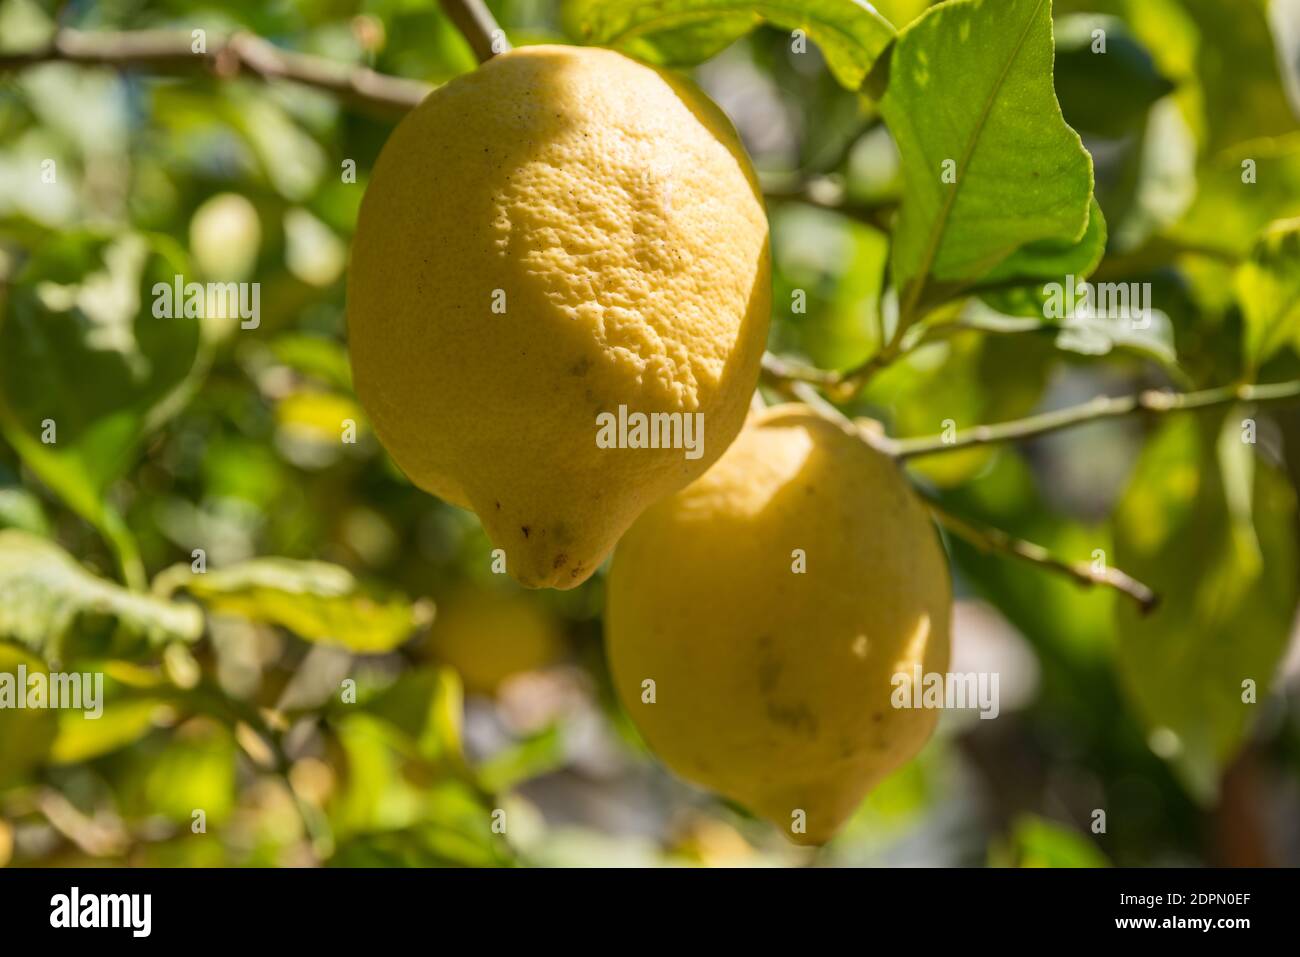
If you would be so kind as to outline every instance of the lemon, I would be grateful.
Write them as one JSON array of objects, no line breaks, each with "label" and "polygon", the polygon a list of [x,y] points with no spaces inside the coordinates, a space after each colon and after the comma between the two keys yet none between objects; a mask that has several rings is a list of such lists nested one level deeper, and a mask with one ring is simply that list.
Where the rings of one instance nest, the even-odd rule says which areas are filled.
[{"label": "lemon", "polygon": [[438,604],[437,613],[430,635],[430,650],[434,657],[458,671],[467,689],[491,695],[508,677],[554,664],[564,657],[566,648],[563,632],[557,620],[530,595],[515,589],[464,585]]},{"label": "lemon", "polygon": [[[687,81],[602,49],[538,46],[516,49],[437,89],[394,130],[375,167],[360,210],[348,281],[349,342],[356,390],[382,444],[416,486],[476,512],[512,576],[527,586],[573,587],[588,578],[643,508],[702,474],[739,432],[758,374],[770,313],[770,274],[766,215],[753,171],[727,118]],[[634,431],[635,416],[677,416],[657,449]],[[597,444],[604,413],[631,423],[612,448]],[[693,424],[702,426],[693,449],[685,447]]]},{"label": "lemon", "polygon": [[821,843],[830,838],[880,779],[916,754],[936,724],[936,711],[891,707],[894,674],[947,670],[951,588],[945,557],[930,518],[891,460],[803,406],[781,406],[756,414],[720,461],[702,478],[647,510],[620,541],[609,573],[606,621],[608,655],[619,697],[654,753],[682,777],[731,798],[778,825],[797,843]]}]

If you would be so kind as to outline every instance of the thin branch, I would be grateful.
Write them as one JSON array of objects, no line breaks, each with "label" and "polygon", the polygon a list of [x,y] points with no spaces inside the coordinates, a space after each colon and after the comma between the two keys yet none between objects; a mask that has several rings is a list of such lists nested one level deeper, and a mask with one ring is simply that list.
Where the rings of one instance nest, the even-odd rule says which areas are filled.
[{"label": "thin branch", "polygon": [[[1082,585],[1110,587],[1124,593],[1137,602],[1145,615],[1158,605],[1158,596],[1147,586],[1118,569],[1109,567],[1097,572],[1088,562],[1069,562],[1054,556],[1042,546],[1016,538],[1003,530],[979,524],[952,514],[932,499],[923,495],[924,500],[939,523],[982,550],[1008,554],[1069,577]],[[894,442],[878,432],[878,423],[868,419],[851,420],[823,398],[806,382],[786,381],[778,387],[789,396],[806,402],[817,414],[838,425],[850,434],[883,453],[893,455]]]},{"label": "thin branch", "polygon": [[840,377],[836,372],[796,363],[768,352],[764,354],[762,361],[762,371],[764,376],[775,385],[785,382],[805,382],[821,386],[830,386],[836,384]]},{"label": "thin branch", "polygon": [[1069,562],[1055,557],[1043,546],[1017,538],[998,528],[980,525],[955,515],[940,506],[931,499],[926,499],[937,521],[947,529],[983,551],[1007,554],[1051,571],[1066,575],[1085,587],[1102,586],[1113,588],[1135,601],[1144,614],[1151,612],[1159,603],[1159,598],[1149,587],[1120,570],[1107,566],[1100,571],[1087,561]]},{"label": "thin branch", "polygon": [[892,337],[872,356],[857,366],[839,374],[837,382],[832,386],[830,393],[837,401],[846,402],[856,396],[871,378],[901,357],[905,353],[904,340],[905,330],[899,325]]},{"label": "thin branch", "polygon": [[480,63],[484,63],[495,55],[506,52],[512,48],[483,0],[440,0],[443,11],[465,37]]},{"label": "thin branch", "polygon": [[[983,550],[1004,553],[1033,563],[1045,569],[1063,574],[1086,586],[1104,586],[1116,589],[1136,601],[1144,614],[1150,612],[1160,600],[1149,587],[1115,567],[1097,571],[1088,562],[1070,562],[1057,558],[1042,546],[1019,539],[1000,529],[979,524],[952,514],[932,499],[923,495],[924,500],[939,523]],[[817,414],[839,426],[871,447],[897,458],[896,441],[888,438],[879,431],[879,424],[869,419],[851,420],[817,393],[810,383],[786,380],[777,385],[788,396],[806,402]]]},{"label": "thin branch", "polygon": [[1082,404],[1004,423],[977,426],[957,432],[949,437],[931,436],[890,440],[896,458],[904,459],[1002,442],[1023,440],[1098,421],[1136,414],[1160,414],[1241,403],[1260,403],[1285,402],[1300,399],[1300,380],[1259,385],[1231,385],[1194,392],[1178,393],[1162,390],[1148,390],[1129,396],[1111,397],[1101,396]]},{"label": "thin branch", "polygon": [[208,37],[203,52],[194,52],[195,38],[188,32],[155,30],[119,32],[83,32],[61,28],[44,47],[18,53],[0,54],[0,72],[18,70],[46,63],[58,62],[123,69],[142,68],[161,73],[182,73],[204,70],[224,79],[246,74],[265,80],[285,80],[325,91],[352,105],[383,117],[400,117],[419,103],[433,88],[423,82],[381,74],[366,67],[342,64],[320,57],[284,50],[250,33],[236,33],[226,37]]}]

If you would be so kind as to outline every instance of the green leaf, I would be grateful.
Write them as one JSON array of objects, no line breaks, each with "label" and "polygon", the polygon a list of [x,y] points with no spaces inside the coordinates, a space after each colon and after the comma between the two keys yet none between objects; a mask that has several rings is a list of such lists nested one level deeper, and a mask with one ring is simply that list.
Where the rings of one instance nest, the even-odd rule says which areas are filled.
[{"label": "green leaf", "polygon": [[895,286],[900,290],[901,322],[908,325],[928,306],[951,297],[984,276],[1026,244],[1050,240],[1072,244],[1084,239],[1090,219],[1093,165],[1077,134],[1065,124],[1052,87],[1052,33],[1050,0],[1012,0],[996,4],[957,0],[935,7],[900,34],[887,69],[871,85],[885,85],[880,109],[900,149],[905,183],[892,260]]},{"label": "green leaf", "polygon": [[[1105,137],[1120,137],[1141,127],[1151,106],[1174,89],[1174,84],[1162,74],[1151,55],[1120,19],[1107,16],[1073,15],[1059,18],[1056,23],[1055,88],[1065,119],[1075,129]],[[1104,50],[1099,49],[1093,33],[1099,30],[1104,32]]]},{"label": "green leaf", "polygon": [[1017,820],[1007,843],[991,848],[990,865],[997,867],[1043,868],[1085,868],[1108,867],[1110,862],[1086,837],[1074,830],[1034,815],[1024,815]]},{"label": "green leaf", "polygon": [[653,3],[628,3],[623,0],[564,0],[561,17],[567,34],[585,43],[613,47],[648,62],[676,66],[693,65],[711,57],[764,21],[784,30],[804,29],[808,38],[817,43],[838,83],[851,90],[859,89],[872,66],[894,37],[894,26],[870,4],[859,0],[771,0],[762,3],[749,0],[663,0]]},{"label": "green leaf", "polygon": [[1171,421],[1149,441],[1115,515],[1115,564],[1153,588],[1163,600],[1156,612],[1144,618],[1127,602],[1117,606],[1117,668],[1132,705],[1148,730],[1152,749],[1173,763],[1192,795],[1208,803],[1215,797],[1220,770],[1237,751],[1260,705],[1246,700],[1244,682],[1253,682],[1256,701],[1263,701],[1287,643],[1300,589],[1294,533],[1295,493],[1283,476],[1242,441],[1241,414],[1228,414],[1218,435],[1205,423],[1189,417]]},{"label": "green leaf", "polygon": [[50,763],[64,765],[76,765],[113,752],[133,743],[153,729],[161,704],[158,700],[142,699],[114,700],[98,718],[91,718],[80,711],[64,711],[59,714],[58,733],[50,752]]},{"label": "green leaf", "polygon": [[1196,197],[1183,219],[1170,230],[1171,237],[1193,244],[1199,244],[1243,256],[1248,255],[1259,235],[1272,221],[1300,216],[1300,133],[1288,136],[1244,143],[1215,157],[1198,171]]},{"label": "green leaf", "polygon": [[385,720],[408,736],[421,757],[428,760],[463,760],[461,723],[463,708],[463,691],[458,675],[450,668],[428,667],[405,672],[388,688],[365,703],[365,710]]},{"label": "green leaf", "polygon": [[98,528],[115,550],[129,584],[143,586],[143,571],[132,536],[116,512],[103,501],[106,488],[129,470],[144,439],[187,402],[208,359],[198,318],[155,318],[150,307],[155,283],[172,284],[176,275],[184,274],[183,259],[170,241],[131,233],[113,240],[91,234],[71,234],[47,241],[24,267],[0,310],[0,431],[32,471],[73,510]]},{"label": "green leaf", "polygon": [[779,351],[801,354],[821,368],[845,368],[863,361],[878,349],[879,308],[889,251],[887,237],[872,228],[845,219],[832,212],[795,204],[777,207],[771,215],[774,286],[774,302],[792,304],[796,295],[804,297],[802,313],[786,308],[775,311],[772,346]]},{"label": "green leaf", "polygon": [[335,644],[363,654],[391,651],[432,620],[432,605],[423,601],[411,602],[399,597],[380,598],[366,592],[347,569],[329,563],[262,557],[197,575],[181,564],[160,573],[153,588],[163,595],[183,588],[214,613],[235,615],[284,627],[305,640]]},{"label": "green leaf", "polygon": [[1245,319],[1245,358],[1256,369],[1300,333],[1300,218],[1275,222],[1270,225],[1257,242],[1250,258],[1237,272],[1235,286]]},{"label": "green leaf", "polygon": [[144,637],[154,646],[172,640],[196,641],[203,628],[202,615],[196,608],[129,591],[90,573],[55,543],[28,533],[12,529],[0,531],[0,638],[14,639],[52,659],[62,656],[65,642],[76,625],[84,628],[90,619],[107,617],[132,633]]},{"label": "green leaf", "polygon": [[[1018,418],[1031,412],[1040,399],[1054,355],[1047,339],[1030,336],[985,336],[976,331],[966,331],[942,343],[926,344],[874,377],[865,398],[890,412],[891,433],[899,438],[939,434],[951,423],[955,429]],[[950,487],[965,482],[984,468],[997,451],[988,447],[973,448],[917,459],[911,468],[939,486]]]},{"label": "green leaf", "polygon": [[234,809],[236,798],[237,747],[234,737],[228,729],[210,718],[188,720],[166,739],[147,741],[124,756],[124,760],[112,767],[124,816],[133,819],[158,817],[189,826],[195,809],[203,809],[209,826],[226,821]]},{"label": "green leaf", "polygon": [[1032,242],[1020,248],[987,273],[979,283],[980,287],[1023,285],[1032,285],[1041,291],[1044,278],[1062,281],[1071,276],[1078,280],[1089,276],[1099,265],[1104,255],[1107,242],[1107,225],[1099,204],[1094,199],[1090,202],[1087,227],[1082,237],[1075,240],[1048,239]]},{"label": "green leaf", "polygon": [[448,668],[423,668],[404,674],[388,688],[363,703],[362,710],[344,707],[330,723],[335,732],[341,770],[340,787],[332,794],[328,811],[341,843],[334,863],[355,866],[389,865],[424,866],[447,863],[486,865],[508,862],[508,846],[491,832],[491,808],[483,805],[487,796],[463,761],[460,733],[463,702],[459,678]]},{"label": "green leaf", "polygon": [[481,763],[476,769],[483,786],[494,792],[508,791],[525,782],[559,770],[565,765],[569,758],[560,724],[552,724],[541,731],[506,746]]},{"label": "green leaf", "polygon": [[276,337],[269,346],[275,359],[296,372],[314,378],[327,385],[346,391],[352,390],[351,372],[346,349],[338,340],[318,335],[299,333],[287,333]]},{"label": "green leaf", "polygon": [[[1013,556],[988,554],[952,534],[949,545],[962,575],[976,592],[986,597],[1034,644],[1049,667],[1057,657],[1068,661],[1072,674],[1066,682],[1051,685],[1050,707],[1061,707],[1084,664],[1108,661],[1113,611],[1118,593],[1106,588],[1085,588],[1067,578],[1045,569],[1034,569]],[[1098,553],[1109,554],[1111,532],[1105,527],[1086,525],[1054,513],[1044,501],[1033,472],[1020,455],[1005,451],[978,477],[945,495],[945,504],[956,513],[973,518],[1045,547],[1050,553],[1068,561],[1094,561]],[[1074,702],[1084,714],[1096,702]]]},{"label": "green leaf", "polygon": [[[44,246],[27,265],[10,293],[0,324],[0,404],[6,409],[6,432],[16,429],[46,447],[49,459],[64,461],[79,474],[70,504],[81,512],[87,508],[79,496],[100,493],[132,465],[132,455],[146,435],[178,410],[202,356],[200,324],[198,318],[155,318],[150,307],[155,282],[170,284],[184,271],[180,256],[168,243],[131,234],[112,242],[88,234],[63,237]],[[24,444],[13,443],[43,479],[50,470],[46,458],[28,458]],[[49,483],[57,491],[73,482],[54,475]]]},{"label": "green leaf", "polygon": [[[21,709],[5,707],[0,709],[0,744],[3,748],[3,757],[0,761],[0,791],[22,780],[33,770],[44,762],[57,730],[57,713],[48,709]],[[47,673],[43,661],[12,645],[0,644],[0,682],[13,683],[14,693],[22,694],[27,690],[18,684],[19,666],[25,666],[27,676]],[[0,585],[0,617],[4,612],[3,586]]]},{"label": "green leaf", "polygon": [[1105,253],[1107,242],[1107,225],[1099,204],[1095,199],[1091,202],[1088,226],[1083,237],[1077,241],[1045,240],[1031,243],[1018,250],[983,277],[974,287],[984,302],[1004,315],[1047,320],[1051,282],[1062,286],[1072,278],[1077,282],[1090,275],[1100,263]]},{"label": "green leaf", "polygon": [[17,528],[41,536],[49,536],[50,526],[40,501],[33,493],[20,486],[0,486],[0,528]]},{"label": "green leaf", "polygon": [[1062,320],[1055,341],[1057,348],[1082,355],[1101,356],[1117,351],[1138,355],[1151,360],[1169,369],[1176,367],[1177,359],[1173,326],[1168,316],[1157,310],[1151,310],[1145,327],[1136,327],[1132,319],[1119,317],[1073,317]]},{"label": "green leaf", "polygon": [[1229,4],[1218,0],[1181,0],[1182,6],[1201,33],[1194,69],[1199,88],[1201,138],[1209,155],[1256,138],[1282,136],[1300,128],[1300,115],[1289,101],[1268,19],[1268,8],[1272,0],[1238,0]]}]

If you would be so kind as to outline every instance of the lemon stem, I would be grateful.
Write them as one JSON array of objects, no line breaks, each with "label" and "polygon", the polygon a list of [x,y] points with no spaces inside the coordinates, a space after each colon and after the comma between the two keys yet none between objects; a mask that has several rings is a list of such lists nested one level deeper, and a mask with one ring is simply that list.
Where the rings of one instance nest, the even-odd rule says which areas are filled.
[{"label": "lemon stem", "polygon": [[509,51],[511,46],[483,0],[440,0],[444,12],[466,39],[480,63],[484,63],[495,55]]}]

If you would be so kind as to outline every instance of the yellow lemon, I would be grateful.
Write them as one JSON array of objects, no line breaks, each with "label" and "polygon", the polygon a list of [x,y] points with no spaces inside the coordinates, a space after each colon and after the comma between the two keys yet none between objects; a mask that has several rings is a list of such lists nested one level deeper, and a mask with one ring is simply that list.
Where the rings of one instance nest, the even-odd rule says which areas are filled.
[{"label": "yellow lemon", "polygon": [[564,658],[566,647],[563,632],[557,620],[529,594],[516,590],[466,585],[438,604],[436,617],[430,635],[430,649],[434,657],[458,670],[467,689],[490,694],[506,679],[516,674],[539,669],[555,663]]},{"label": "yellow lemon", "polygon": [[757,380],[771,304],[766,215],[755,178],[738,138],[724,115],[687,81],[606,50],[539,45],[517,49],[436,90],[396,128],[380,155],[361,206],[348,280],[349,340],[356,390],[382,443],[415,485],[477,513],[493,543],[506,552],[508,572],[525,585],[570,588],[587,579],[643,508],[700,476],[736,437]]},{"label": "yellow lemon", "polygon": [[776,824],[798,843],[821,843],[830,838],[878,781],[917,753],[937,722],[936,711],[893,707],[894,675],[947,670],[951,589],[945,556],[929,516],[891,460],[803,406],[781,406],[755,415],[721,460],[702,478],[647,510],[621,539],[608,580],[606,636],[610,664],[620,698],[652,750],[679,775],[739,802]]}]

